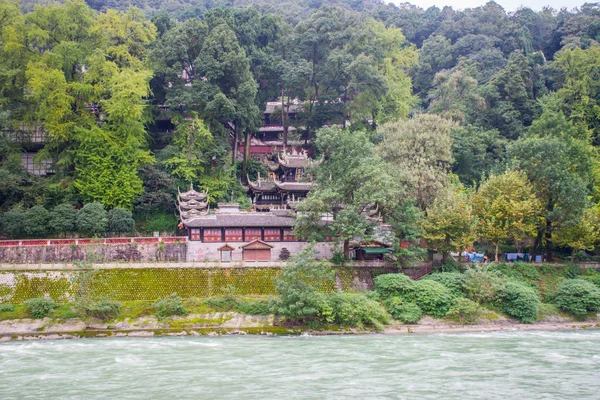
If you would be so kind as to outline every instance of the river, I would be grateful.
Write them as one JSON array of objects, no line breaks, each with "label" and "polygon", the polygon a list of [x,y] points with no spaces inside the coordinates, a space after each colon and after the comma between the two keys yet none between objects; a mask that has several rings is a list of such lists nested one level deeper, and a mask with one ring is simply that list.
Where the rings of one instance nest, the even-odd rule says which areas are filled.
[{"label": "river", "polygon": [[508,332],[464,334],[267,337],[257,336],[126,338],[13,342],[0,344],[0,399],[327,399],[482,399],[600,399],[600,331],[572,332]]}]

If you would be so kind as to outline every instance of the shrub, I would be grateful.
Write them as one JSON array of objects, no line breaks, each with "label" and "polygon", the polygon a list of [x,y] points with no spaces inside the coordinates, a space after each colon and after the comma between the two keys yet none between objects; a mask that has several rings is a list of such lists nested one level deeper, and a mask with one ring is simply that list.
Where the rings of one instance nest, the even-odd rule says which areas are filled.
[{"label": "shrub", "polygon": [[85,317],[89,317],[96,318],[103,320],[109,320],[117,318],[119,316],[121,309],[121,305],[119,302],[106,300],[98,301],[87,302],[78,305],[78,310],[81,315]]},{"label": "shrub", "polygon": [[53,310],[57,307],[55,302],[50,298],[41,297],[43,298],[35,298],[27,300],[24,304],[26,307],[30,316],[37,319],[43,318],[50,314]]},{"label": "shrub", "polygon": [[554,301],[554,303],[562,309],[568,312],[579,316],[584,315],[588,312],[593,311],[600,311],[600,289],[590,282],[582,279],[570,279],[564,281],[558,286]]},{"label": "shrub", "polygon": [[51,211],[50,216],[50,220],[49,225],[52,230],[57,233],[65,233],[74,232],[76,228],[77,216],[77,211],[70,203],[64,203],[57,206]]},{"label": "shrub", "polygon": [[574,279],[578,277],[581,273],[581,268],[579,265],[575,264],[570,264],[566,266],[565,272],[565,276],[569,279]]},{"label": "shrub", "polygon": [[485,267],[476,266],[467,270],[465,274],[465,278],[463,286],[464,292],[468,298],[479,303],[491,303],[496,299],[496,295],[507,279],[499,271],[490,271]]},{"label": "shrub", "polygon": [[98,202],[93,202],[85,205],[77,214],[77,228],[80,232],[92,235],[98,234],[106,232],[108,224],[108,215],[102,204]]},{"label": "shrub", "polygon": [[412,324],[416,323],[420,320],[422,316],[422,312],[421,308],[414,303],[410,302],[405,302],[399,297],[392,297],[385,302],[385,306],[388,312],[396,319],[408,324]]},{"label": "shrub", "polygon": [[455,299],[452,306],[449,311],[447,315],[451,319],[464,325],[467,324],[476,324],[483,311],[479,304],[471,300],[467,299],[463,297],[460,297]]},{"label": "shrub", "polygon": [[205,304],[219,311],[234,311],[250,315],[267,315],[271,313],[272,304],[272,300],[268,299],[247,299],[230,296],[224,296],[220,297],[214,297],[205,301]]},{"label": "shrub", "polygon": [[585,274],[579,278],[587,280],[591,282],[597,286],[600,287],[600,274],[598,271],[589,269],[591,270],[586,270]]},{"label": "shrub", "polygon": [[535,290],[520,283],[509,281],[504,284],[502,288],[498,292],[498,297],[501,302],[502,311],[511,316],[517,318],[524,323],[533,323],[537,319],[538,311],[539,297]]},{"label": "shrub", "polygon": [[383,324],[389,323],[389,317],[385,310],[379,303],[360,294],[352,293],[337,292],[325,295],[325,304],[321,311],[321,315],[325,317],[326,321],[331,323],[335,323],[346,326],[353,326],[362,327],[366,325],[374,326],[379,329],[383,329]]},{"label": "shrub", "polygon": [[497,271],[508,277],[516,278],[516,279],[530,282],[534,282],[540,280],[540,272],[537,267],[529,263],[521,262],[515,262],[512,264],[500,264],[489,267],[489,271]]},{"label": "shrub", "polygon": [[375,289],[382,298],[390,297],[400,295],[405,295],[411,292],[414,286],[415,282],[407,276],[398,272],[397,274],[385,274],[377,276],[374,280]]},{"label": "shrub", "polygon": [[512,268],[513,277],[520,278],[531,281],[536,281],[540,279],[540,273],[536,266],[529,263],[521,262],[514,262]]},{"label": "shrub", "polygon": [[188,315],[188,309],[184,306],[181,298],[176,293],[172,293],[172,294],[163,298],[158,299],[153,305],[156,311],[155,312],[158,317],[166,317],[178,315]]},{"label": "shrub", "polygon": [[23,228],[26,235],[34,237],[42,237],[48,234],[48,226],[50,219],[50,214],[43,206],[39,205],[31,208],[25,212],[25,217],[23,223]]},{"label": "shrub", "polygon": [[13,238],[20,237],[23,233],[23,222],[25,214],[23,211],[18,208],[14,208],[3,214],[2,219],[2,230]]},{"label": "shrub", "polygon": [[454,297],[449,288],[438,282],[430,280],[421,280],[414,282],[414,288],[411,295],[407,296],[406,300],[411,300],[418,305],[425,313],[438,318],[444,317],[451,307]]},{"label": "shrub", "polygon": [[15,308],[16,307],[12,304],[7,303],[5,304],[0,304],[0,312],[14,312]]},{"label": "shrub", "polygon": [[240,299],[240,300],[235,310],[241,313],[251,315],[266,315],[271,314],[272,305],[273,299]]},{"label": "shrub", "polygon": [[113,209],[108,212],[108,230],[113,233],[123,233],[130,232],[134,229],[135,222],[132,216],[132,212],[128,210],[118,207]]},{"label": "shrub", "polygon": [[451,291],[454,296],[459,297],[463,295],[463,287],[465,280],[465,275],[457,272],[442,272],[440,273],[435,273],[425,276],[422,280],[432,280],[440,283],[447,287]]},{"label": "shrub", "polygon": [[323,297],[317,292],[327,290],[334,286],[334,271],[324,262],[314,259],[314,250],[312,246],[308,246],[294,256],[290,260],[281,270],[275,281],[275,288],[279,298],[274,304],[273,311],[280,314],[293,319],[317,318],[320,311],[323,306]]}]

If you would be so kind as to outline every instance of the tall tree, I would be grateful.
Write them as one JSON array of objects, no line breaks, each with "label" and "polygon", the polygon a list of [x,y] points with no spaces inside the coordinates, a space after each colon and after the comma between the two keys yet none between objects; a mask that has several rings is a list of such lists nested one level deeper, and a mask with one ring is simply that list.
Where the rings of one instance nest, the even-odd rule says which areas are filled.
[{"label": "tall tree", "polygon": [[540,203],[533,192],[524,174],[516,171],[509,171],[501,175],[491,175],[477,190],[473,197],[473,212],[477,219],[477,230],[479,237],[490,242],[494,246],[495,262],[499,261],[498,255],[500,246],[509,240],[513,240],[517,245],[528,236],[534,236],[537,223],[536,219],[541,207]]},{"label": "tall tree", "polygon": [[379,128],[378,133],[385,139],[378,147],[379,154],[394,167],[394,171],[423,211],[433,202],[439,191],[448,185],[448,175],[452,162],[452,142],[451,133],[458,127],[454,122],[432,114],[420,114],[406,121],[397,121],[386,123]]},{"label": "tall tree", "polygon": [[427,243],[429,249],[434,250],[442,251],[442,262],[445,262],[450,252],[454,251],[461,252],[472,245],[476,238],[475,228],[476,224],[476,219],[473,213],[470,196],[460,185],[454,185],[447,188],[441,193],[436,198],[428,209],[425,217],[422,222],[423,237]]},{"label": "tall tree", "polygon": [[536,195],[543,205],[543,209],[535,243],[535,250],[539,251],[545,242],[546,260],[552,260],[552,238],[554,230],[575,225],[579,223],[588,204],[588,196],[594,193],[598,158],[596,150],[590,145],[588,132],[574,127],[558,109],[558,105],[551,97],[543,104],[546,108],[544,112],[528,131],[528,136],[515,142],[509,149],[509,157],[515,167],[520,169],[527,175]]},{"label": "tall tree", "polygon": [[[322,128],[317,133],[316,144],[318,151],[323,155],[323,160],[313,171],[316,187],[299,206],[302,212],[297,221],[295,231],[298,236],[314,240],[322,240],[330,236],[343,242],[344,256],[348,258],[350,240],[354,238],[370,239],[374,236],[373,228],[376,224],[379,210],[398,202],[398,198],[402,193],[397,183],[393,178],[385,162],[377,155],[374,145],[370,142],[366,133],[360,131],[352,133],[338,128]],[[331,217],[330,223],[326,222],[325,216]]]}]

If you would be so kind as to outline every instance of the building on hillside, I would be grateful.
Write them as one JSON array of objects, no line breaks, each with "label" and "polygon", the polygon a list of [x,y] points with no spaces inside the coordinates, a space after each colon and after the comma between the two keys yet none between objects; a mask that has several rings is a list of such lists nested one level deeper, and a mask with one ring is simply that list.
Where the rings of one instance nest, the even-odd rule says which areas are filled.
[{"label": "building on hillside", "polygon": [[[294,211],[290,209],[273,210],[268,212],[240,211],[238,203],[219,203],[217,210],[209,210],[206,200],[206,194],[198,192],[192,188],[184,193],[179,193],[178,200],[178,206],[181,221],[180,228],[187,230],[189,239],[188,246],[188,261],[274,261],[286,259],[290,254],[294,255],[308,244],[304,241],[300,240],[293,235],[293,229],[295,224]],[[330,243],[318,243],[315,248],[318,258],[328,258],[332,256]]]},{"label": "building on hillside", "polygon": [[305,198],[314,185],[307,169],[319,162],[310,159],[306,151],[297,152],[293,149],[291,153],[285,152],[277,156],[277,160],[266,163],[269,170],[267,179],[263,179],[259,174],[257,180],[253,181],[248,178],[249,186],[249,190],[253,205],[253,210],[260,211],[266,211],[282,209],[294,209],[297,204]]}]

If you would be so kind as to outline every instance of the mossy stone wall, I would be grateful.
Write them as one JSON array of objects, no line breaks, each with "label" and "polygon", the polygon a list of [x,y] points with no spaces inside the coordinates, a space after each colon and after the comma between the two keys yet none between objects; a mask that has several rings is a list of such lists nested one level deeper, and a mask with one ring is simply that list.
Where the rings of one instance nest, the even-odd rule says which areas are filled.
[{"label": "mossy stone wall", "polygon": [[[152,300],[175,293],[184,298],[197,297],[210,297],[232,291],[241,295],[266,295],[275,294],[274,279],[279,272],[279,268],[181,268],[162,269],[156,268],[138,268],[132,269],[120,268],[118,269],[103,269],[93,271],[89,290],[96,295],[116,300]],[[77,285],[78,274],[90,272],[65,271],[31,272],[19,271],[2,271],[0,275],[0,302],[20,303],[31,298],[48,296],[59,302],[68,302],[72,297]],[[392,272],[391,268],[366,268],[336,268],[336,283],[329,290],[363,290],[372,288],[374,277],[382,273]]]}]

